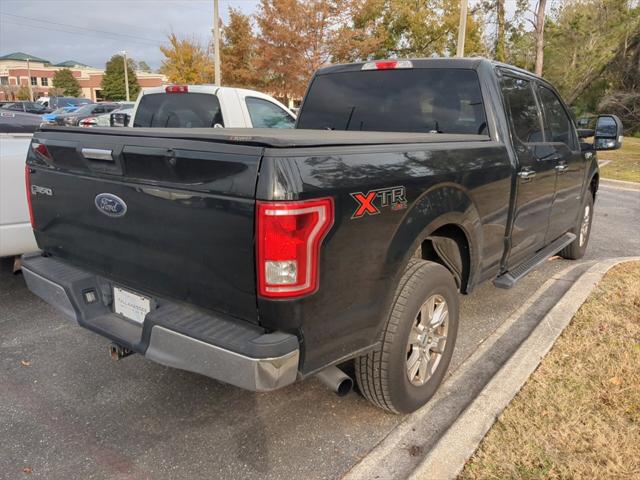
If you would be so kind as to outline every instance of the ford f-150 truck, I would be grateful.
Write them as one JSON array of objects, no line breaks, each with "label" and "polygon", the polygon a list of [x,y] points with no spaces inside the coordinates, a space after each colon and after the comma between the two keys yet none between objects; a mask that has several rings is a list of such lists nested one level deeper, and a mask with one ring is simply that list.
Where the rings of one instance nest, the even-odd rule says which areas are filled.
[{"label": "ford f-150 truck", "polygon": [[136,352],[161,364],[199,373],[255,392],[275,389],[316,374],[340,392],[348,391],[351,382],[337,367],[352,363],[361,393],[376,405],[393,412],[411,412],[433,396],[449,365],[458,333],[459,297],[486,279],[505,289],[552,254],[579,259],[587,247],[599,177],[595,150],[620,147],[620,123],[614,116],[601,117],[609,127],[595,133],[595,146],[579,140],[595,132],[577,131],[567,108],[551,84],[523,70],[481,59],[414,59],[335,65],[317,71],[311,81],[294,129],[90,129],[45,127],[34,135],[25,170],[33,229],[42,253],[23,258],[23,275],[30,289],[79,324],[111,340],[115,358]]}]

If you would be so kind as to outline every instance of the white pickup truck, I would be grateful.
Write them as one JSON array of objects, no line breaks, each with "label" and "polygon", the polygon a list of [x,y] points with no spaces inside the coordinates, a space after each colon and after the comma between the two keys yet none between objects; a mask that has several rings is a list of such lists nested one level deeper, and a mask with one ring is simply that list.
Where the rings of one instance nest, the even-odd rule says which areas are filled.
[{"label": "white pickup truck", "polygon": [[29,215],[24,178],[25,172],[25,160],[31,139],[32,133],[0,133],[0,257],[17,255],[38,250],[29,219]]},{"label": "white pickup truck", "polygon": [[[134,127],[207,128],[294,128],[296,116],[282,104],[269,95],[250,90],[209,85],[170,85],[145,89],[140,93],[131,116],[133,121],[128,124]],[[31,135],[18,134],[14,135],[0,133],[0,257],[18,255],[37,250],[29,219],[24,183],[24,166]]]},{"label": "white pickup truck", "polygon": [[271,96],[252,90],[211,85],[170,85],[166,86],[143,89],[137,100],[129,126],[135,127],[196,128],[293,128],[295,124],[295,114]]}]

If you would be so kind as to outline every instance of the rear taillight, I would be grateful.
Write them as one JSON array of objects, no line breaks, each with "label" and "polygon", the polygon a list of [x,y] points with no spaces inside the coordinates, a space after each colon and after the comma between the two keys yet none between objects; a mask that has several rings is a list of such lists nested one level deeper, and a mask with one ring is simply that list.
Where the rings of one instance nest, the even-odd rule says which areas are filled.
[{"label": "rear taillight", "polygon": [[25,178],[26,194],[28,206],[30,221],[32,227],[34,230],[36,226],[35,224],[32,205],[31,194],[31,185],[30,176],[31,172],[30,168],[27,164],[25,167]]},{"label": "rear taillight", "polygon": [[334,211],[332,198],[323,198],[307,201],[285,202],[257,202],[256,217],[256,241],[258,292],[262,297],[284,298],[296,297],[315,291],[318,287],[320,245],[333,223]]},{"label": "rear taillight", "polygon": [[84,119],[79,122],[79,126],[82,127],[87,128],[95,126],[97,123],[97,118],[95,117],[89,117]]},{"label": "rear taillight", "polygon": [[377,61],[365,63],[362,67],[362,70],[382,70],[405,69],[409,69],[413,68],[412,62],[407,60],[386,60],[384,61]]},{"label": "rear taillight", "polygon": [[170,85],[165,88],[165,92],[168,93],[188,93],[188,86],[186,85]]}]

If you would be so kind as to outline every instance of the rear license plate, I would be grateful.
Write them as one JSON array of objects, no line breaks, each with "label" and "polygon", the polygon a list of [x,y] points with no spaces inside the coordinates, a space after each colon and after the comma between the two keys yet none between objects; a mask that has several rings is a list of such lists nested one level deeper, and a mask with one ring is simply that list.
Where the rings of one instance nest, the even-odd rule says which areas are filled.
[{"label": "rear license plate", "polygon": [[151,308],[151,299],[147,297],[128,291],[118,287],[113,287],[114,301],[114,312],[138,323],[143,323],[146,314],[150,312]]}]

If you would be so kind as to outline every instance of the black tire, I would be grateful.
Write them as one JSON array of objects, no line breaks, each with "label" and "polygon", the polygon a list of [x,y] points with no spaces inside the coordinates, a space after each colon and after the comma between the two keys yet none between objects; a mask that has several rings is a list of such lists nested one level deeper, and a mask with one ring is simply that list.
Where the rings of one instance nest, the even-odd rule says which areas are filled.
[{"label": "black tire", "polygon": [[[593,218],[593,205],[594,207],[593,197],[590,192],[586,192],[586,197],[580,211],[581,212],[576,226],[570,231],[576,235],[576,239],[570,244],[560,251],[559,255],[566,259],[576,260],[582,258],[586,251],[588,245]],[[584,231],[581,238],[581,229],[582,229],[587,210],[588,208],[588,223],[586,226],[586,234]],[[583,239],[581,244],[581,239]]]},{"label": "black tire", "polygon": [[[355,373],[360,391],[371,402],[378,407],[394,413],[409,413],[421,407],[433,396],[442,381],[447,370],[453,353],[458,330],[459,302],[457,287],[452,274],[444,267],[435,263],[412,258],[397,287],[395,297],[388,320],[381,334],[381,347],[355,360]],[[422,385],[415,386],[409,378],[408,365],[409,334],[418,322],[418,313],[425,302],[434,295],[444,300],[448,309],[446,340],[443,351],[433,372]]]}]

